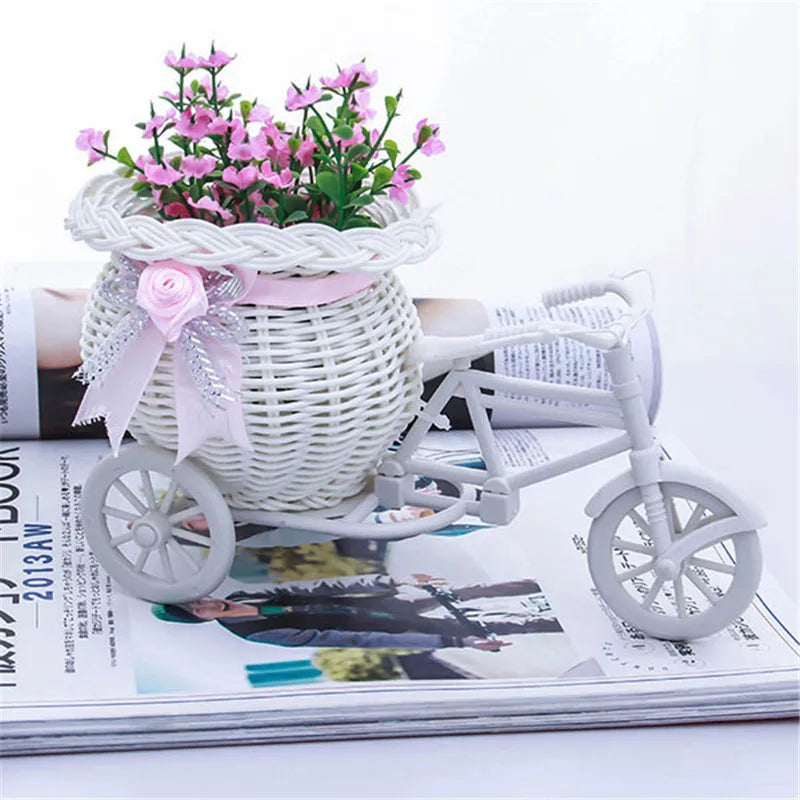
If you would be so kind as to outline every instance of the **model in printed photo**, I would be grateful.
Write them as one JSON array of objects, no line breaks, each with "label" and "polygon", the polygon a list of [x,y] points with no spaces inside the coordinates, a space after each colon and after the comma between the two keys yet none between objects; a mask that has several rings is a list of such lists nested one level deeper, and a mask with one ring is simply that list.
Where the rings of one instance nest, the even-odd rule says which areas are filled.
[{"label": "model in printed photo", "polygon": [[[180,605],[155,605],[152,610],[156,617],[167,622],[192,623],[215,621],[231,633],[248,641],[291,647],[408,648],[422,650],[465,647],[494,653],[512,644],[502,636],[563,631],[558,620],[534,600],[542,593],[537,582],[530,579],[448,588],[445,581],[420,572],[406,582],[384,574],[376,573],[269,584],[254,592],[237,591],[224,598],[207,597]],[[480,607],[483,600],[510,597],[523,599],[510,611]]]}]

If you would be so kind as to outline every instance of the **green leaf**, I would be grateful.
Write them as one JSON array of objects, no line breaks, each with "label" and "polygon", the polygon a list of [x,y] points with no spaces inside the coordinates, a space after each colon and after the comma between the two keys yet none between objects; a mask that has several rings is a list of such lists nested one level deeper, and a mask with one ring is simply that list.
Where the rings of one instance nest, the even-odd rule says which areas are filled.
[{"label": "green leaf", "polygon": [[320,98],[319,102],[326,101],[332,99],[333,95],[329,93],[323,93]]},{"label": "green leaf", "polygon": [[144,188],[149,186],[148,182],[142,181],[137,181],[131,187],[134,192],[138,192]]},{"label": "green leaf", "polygon": [[285,220],[284,219],[284,224],[288,224],[302,221],[308,219],[308,213],[304,210],[296,210],[287,216]]},{"label": "green leaf", "polygon": [[120,164],[123,164],[133,169],[137,166],[134,161],[130,155],[126,147],[122,147],[117,154],[116,159]]},{"label": "green leaf", "polygon": [[352,127],[348,125],[339,125],[332,130],[333,134],[337,136],[343,140],[348,140],[352,139],[354,135],[354,131]]},{"label": "green leaf", "polygon": [[323,137],[325,135],[325,131],[324,126],[322,122],[317,116],[312,116],[307,119],[306,126],[315,134],[320,137]]},{"label": "green leaf", "polygon": [[288,140],[288,142],[291,154],[294,155],[296,154],[302,142],[301,138],[293,137]]},{"label": "green leaf", "polygon": [[383,146],[385,151],[389,157],[393,166],[395,165],[399,153],[399,149],[397,143],[393,140],[388,139],[384,141]]},{"label": "green leaf", "polygon": [[257,208],[257,212],[267,217],[272,221],[277,221],[276,209],[271,206],[266,205],[262,205]]},{"label": "green leaf", "polygon": [[103,138],[104,149],[108,151],[108,142],[110,134],[110,130],[106,130],[104,133]]},{"label": "green leaf", "polygon": [[298,210],[306,210],[307,202],[307,198],[290,194],[285,197],[284,202],[285,210],[289,215]]},{"label": "green leaf", "polygon": [[422,177],[421,173],[417,170],[411,167],[408,171],[408,175],[415,180],[420,180]]},{"label": "green leaf", "polygon": [[354,216],[347,220],[343,229],[362,228],[368,227],[371,228],[379,228],[380,226],[373,220],[366,217]]},{"label": "green leaf", "polygon": [[393,170],[385,166],[378,166],[374,172],[373,184],[372,188],[373,192],[387,185],[391,182],[393,175]]},{"label": "green leaf", "polygon": [[144,130],[146,127],[146,123],[142,122],[140,122],[135,124],[135,127],[139,129]]},{"label": "green leaf", "polygon": [[325,195],[335,204],[340,203],[340,180],[338,175],[332,172],[322,171],[317,174],[316,180],[316,184]]},{"label": "green leaf", "polygon": [[369,145],[362,143],[349,148],[346,153],[346,157],[351,160],[360,158],[368,153],[370,149]]},{"label": "green leaf", "polygon": [[253,105],[252,103],[246,100],[242,100],[240,103],[240,110],[243,120],[244,124],[247,124],[248,118],[251,111],[252,111]]},{"label": "green leaf", "polygon": [[355,207],[360,208],[369,205],[374,202],[374,198],[368,195],[363,195],[351,199],[346,205],[346,207]]},{"label": "green leaf", "polygon": [[385,104],[387,115],[391,116],[395,114],[397,108],[398,102],[396,98],[392,96],[385,96]]},{"label": "green leaf", "polygon": [[357,163],[352,163],[350,166],[351,176],[357,181],[363,180],[370,172],[363,166]]}]

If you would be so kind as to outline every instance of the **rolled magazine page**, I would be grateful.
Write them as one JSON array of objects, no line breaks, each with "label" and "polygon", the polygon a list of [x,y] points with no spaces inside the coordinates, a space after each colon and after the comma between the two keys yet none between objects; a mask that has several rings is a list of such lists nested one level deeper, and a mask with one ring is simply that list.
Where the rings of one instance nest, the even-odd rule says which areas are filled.
[{"label": "rolled magazine page", "polygon": [[3,288],[0,312],[0,439],[46,438],[92,438],[106,435],[101,422],[75,428],[71,425],[85,387],[72,377],[80,363],[80,341],[81,321],[87,293],[85,289],[32,288],[10,285]]},{"label": "rolled magazine page", "polygon": [[[11,285],[3,289],[0,311],[0,439],[29,438],[97,438],[106,435],[101,422],[73,427],[72,423],[85,387],[72,377],[80,362],[81,317],[87,294],[85,289],[28,288]],[[415,300],[424,333],[440,336],[470,335],[494,328],[547,318],[548,313],[553,317],[599,328],[614,319],[620,312],[600,302],[586,302],[547,311],[542,305],[488,306],[476,300],[439,298]],[[610,389],[610,380],[598,350],[562,337],[548,345],[520,345],[502,348],[475,361],[473,367],[501,375],[535,379],[593,388]],[[632,330],[631,343],[651,418],[655,418],[661,395],[661,365],[657,334],[650,317]],[[529,410],[494,410],[489,413],[493,427],[548,427],[554,423],[537,415],[537,404],[556,402],[532,398]],[[453,428],[472,428],[464,400],[454,397],[443,410]],[[424,399],[428,399],[450,366],[444,362],[423,365]]]}]

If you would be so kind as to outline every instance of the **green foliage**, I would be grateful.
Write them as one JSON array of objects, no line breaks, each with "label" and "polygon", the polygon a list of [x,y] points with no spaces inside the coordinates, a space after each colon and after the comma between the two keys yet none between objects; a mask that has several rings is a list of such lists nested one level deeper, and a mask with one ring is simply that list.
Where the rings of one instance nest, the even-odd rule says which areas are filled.
[{"label": "green foliage", "polygon": [[[385,137],[398,114],[402,91],[383,97],[386,119],[373,130],[361,90],[372,89],[375,79],[361,62],[341,71],[335,87],[312,85],[310,78],[302,85],[292,84],[298,93],[305,94],[292,124],[276,119],[260,127],[250,119],[259,100],[233,92],[220,92],[222,66],[170,67],[178,88],[159,98],[167,108],[158,110],[150,103],[148,121],[135,123],[138,130],[148,130],[147,154],[156,164],[173,166],[180,174],[173,185],[154,193],[152,184],[142,179],[143,169],[125,146],[113,153],[108,150],[109,131],[102,132],[103,156],[117,162],[126,176],[139,178],[132,188],[141,197],[152,197],[159,214],[168,219],[167,205],[180,204],[182,213],[223,224],[256,220],[282,227],[311,220],[343,230],[378,226],[365,211],[378,195],[392,194],[391,183],[396,172],[439,130],[428,125],[421,128],[414,147],[403,158],[397,140]],[[186,157],[215,160],[197,176],[181,168]],[[258,169],[258,180],[241,187],[241,171],[246,167]],[[239,140],[231,141],[233,123],[251,127]],[[417,170],[403,172],[404,189],[421,177]],[[237,176],[224,181],[221,174],[232,166]],[[190,128],[182,115],[191,110]],[[195,208],[200,199],[207,199],[203,209]],[[261,148],[255,147],[256,137],[261,137]],[[266,158],[262,137],[267,136]],[[207,130],[212,121],[214,133]]]}]

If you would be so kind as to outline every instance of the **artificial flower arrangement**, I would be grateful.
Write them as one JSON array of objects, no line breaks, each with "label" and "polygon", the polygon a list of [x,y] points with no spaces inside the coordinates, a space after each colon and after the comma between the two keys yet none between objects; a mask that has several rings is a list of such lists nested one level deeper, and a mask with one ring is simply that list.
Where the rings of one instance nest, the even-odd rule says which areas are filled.
[{"label": "artificial flower arrangement", "polygon": [[108,158],[118,162],[135,181],[132,189],[142,197],[151,198],[162,219],[200,218],[221,226],[242,222],[257,222],[282,227],[312,220],[341,230],[381,226],[363,210],[384,193],[401,204],[408,203],[408,191],[422,175],[409,162],[418,154],[429,156],[445,151],[437,125],[424,118],[417,123],[412,149],[404,157],[397,142],[386,135],[399,113],[402,90],[384,98],[386,118],[381,127],[373,127],[377,112],[370,107],[370,91],[377,82],[377,71],[370,71],[363,61],[338,71],[335,77],[289,85],[284,108],[302,117],[293,124],[275,119],[267,106],[230,91],[221,81],[222,72],[236,58],[212,46],[208,57],[198,57],[182,48],[180,56],[168,52],[164,62],[176,74],[176,91],[165,91],[160,98],[166,107],[158,113],[151,102],[149,119],[136,125],[153,144],[136,160],[125,146],[113,153],[109,148],[109,131],[82,129],[75,144],[89,154],[89,165]]},{"label": "artificial flower arrangement", "polygon": [[378,75],[362,61],[337,70],[336,75],[289,86],[284,105],[295,121],[277,120],[264,104],[231,91],[222,79],[235,57],[213,47],[207,56],[169,52],[164,61],[176,78],[175,91],[165,91],[138,128],[149,145],[142,155],[111,145],[109,131],[86,128],[76,141],[91,163],[114,162],[115,173],[92,178],[73,201],[66,224],[74,238],[112,254],[89,297],[83,323],[81,380],[89,384],[75,424],[103,417],[115,452],[126,430],[142,444],[167,454],[179,469],[196,462],[235,508],[282,511],[328,508],[362,491],[379,459],[420,408],[421,370],[407,356],[420,328],[416,312],[393,268],[422,260],[437,246],[437,234],[431,215],[417,203],[412,187],[422,177],[411,160],[444,152],[438,125],[421,118],[404,153],[388,132],[399,115],[402,92],[384,97],[385,117],[369,106]]}]

